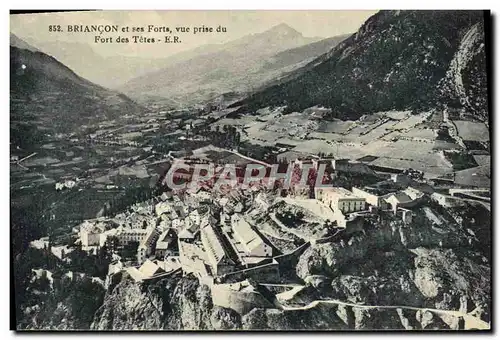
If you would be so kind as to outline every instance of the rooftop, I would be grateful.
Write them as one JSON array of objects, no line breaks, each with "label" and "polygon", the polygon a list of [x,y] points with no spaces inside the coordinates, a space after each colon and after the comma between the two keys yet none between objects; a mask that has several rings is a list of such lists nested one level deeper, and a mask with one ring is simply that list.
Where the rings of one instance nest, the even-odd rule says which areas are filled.
[{"label": "rooftop", "polygon": [[187,229],[184,229],[178,234],[178,238],[183,239],[192,239],[194,238],[194,234],[186,228]]},{"label": "rooftop", "polygon": [[122,228],[118,233],[118,235],[125,234],[132,234],[134,233],[145,234],[149,231],[147,229],[135,228]]},{"label": "rooftop", "polygon": [[162,270],[158,265],[148,259],[142,264],[142,265],[139,269],[139,270],[143,275],[145,277],[150,277],[156,274],[157,272]]},{"label": "rooftop", "polygon": [[408,203],[413,201],[411,197],[409,197],[406,193],[402,192],[397,192],[388,197],[389,200],[393,196],[395,200],[400,203]]},{"label": "rooftop", "polygon": [[126,267],[126,272],[136,281],[141,281],[145,278],[144,276],[137,268],[133,267],[128,267],[127,269]]},{"label": "rooftop", "polygon": [[391,193],[396,191],[396,189],[392,188],[388,188],[372,186],[367,186],[359,189],[374,195],[381,196],[387,195]]},{"label": "rooftop", "polygon": [[85,222],[81,224],[80,229],[86,231],[90,233],[101,233],[105,231],[105,225],[101,222],[97,223],[93,223],[88,221],[85,221]]},{"label": "rooftop", "polygon": [[404,190],[404,193],[410,197],[410,198],[414,200],[419,198],[423,196],[423,193],[419,190],[412,187],[409,187]]},{"label": "rooftop", "polygon": [[220,230],[212,226],[208,226],[203,228],[206,238],[209,243],[209,249],[205,249],[209,258],[213,258],[218,264],[223,258],[225,258],[234,264],[235,259],[237,259],[237,255],[234,250],[228,239],[224,236]]},{"label": "rooftop", "polygon": [[160,236],[156,244],[156,249],[168,249],[168,248],[170,244],[174,239],[173,235],[170,235],[174,232],[170,229],[166,229]]},{"label": "rooftop", "polygon": [[234,232],[238,237],[243,246],[249,251],[251,251],[259,246],[265,242],[260,236],[246,220],[242,217],[237,214],[234,214],[231,219],[232,221],[232,228]]}]

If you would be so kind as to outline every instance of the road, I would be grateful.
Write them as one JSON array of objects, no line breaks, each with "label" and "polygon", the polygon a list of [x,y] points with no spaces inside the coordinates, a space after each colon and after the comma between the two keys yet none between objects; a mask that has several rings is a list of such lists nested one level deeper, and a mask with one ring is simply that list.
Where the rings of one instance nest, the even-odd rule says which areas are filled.
[{"label": "road", "polygon": [[303,307],[292,307],[282,306],[283,310],[305,310],[313,308],[321,304],[329,304],[349,306],[365,309],[402,309],[418,311],[429,311],[438,314],[443,314],[458,317],[463,317],[465,322],[464,330],[474,329],[489,330],[491,327],[489,323],[482,320],[469,314],[458,311],[418,307],[408,306],[400,306],[402,305],[395,306],[373,305],[366,305],[347,302],[332,299],[330,300],[316,300]]}]

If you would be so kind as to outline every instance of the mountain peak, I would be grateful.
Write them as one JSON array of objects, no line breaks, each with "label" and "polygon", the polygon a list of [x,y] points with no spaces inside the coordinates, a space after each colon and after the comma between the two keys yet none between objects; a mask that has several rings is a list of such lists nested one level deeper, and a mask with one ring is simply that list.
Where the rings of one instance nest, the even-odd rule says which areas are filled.
[{"label": "mountain peak", "polygon": [[273,34],[279,36],[287,36],[285,35],[292,36],[302,36],[302,34],[298,31],[288,25],[284,23],[281,23],[277,25],[272,27],[264,33]]}]

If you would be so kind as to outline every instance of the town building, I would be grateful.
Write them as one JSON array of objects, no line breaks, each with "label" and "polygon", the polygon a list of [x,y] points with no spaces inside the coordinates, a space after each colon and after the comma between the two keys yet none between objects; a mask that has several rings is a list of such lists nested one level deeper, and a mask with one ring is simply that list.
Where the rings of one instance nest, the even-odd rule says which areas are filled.
[{"label": "town building", "polygon": [[303,169],[305,167],[310,168],[308,169],[316,168],[317,162],[314,162],[312,158],[308,157],[303,157],[305,158],[299,158],[294,161],[294,165],[298,165],[299,169]]},{"label": "town building", "polygon": [[327,187],[325,188],[315,188],[314,192],[315,194],[315,198],[319,200],[329,207],[334,210],[339,210],[344,213],[360,211],[366,210],[365,209],[366,202],[365,198],[355,196],[352,192],[344,188],[340,187]]},{"label": "town building", "polygon": [[402,192],[399,192],[392,194],[387,198],[386,199],[387,203],[391,206],[393,211],[396,212],[396,211],[399,205],[400,206],[406,205],[412,202],[412,200],[409,196]]},{"label": "town building", "polygon": [[312,163],[315,169],[319,169],[319,166],[324,164],[327,167],[325,168],[331,167],[333,170],[333,163],[335,159],[334,157],[323,157],[321,158],[314,158],[312,159]]},{"label": "town building", "polygon": [[268,210],[271,204],[268,197],[264,192],[259,192],[261,193],[258,193],[254,201],[255,204],[259,207],[264,210]]},{"label": "town building", "polygon": [[390,205],[395,214],[398,208],[411,208],[416,207],[422,200],[425,194],[413,188],[409,187],[403,191],[396,192],[389,195],[386,200]]},{"label": "town building", "polygon": [[155,256],[159,259],[163,259],[167,256],[178,256],[178,248],[177,235],[173,229],[168,229],[163,232],[159,237],[155,249]]},{"label": "town building", "polygon": [[375,171],[366,164],[362,162],[358,162],[347,159],[332,159],[332,168],[336,171],[348,172],[353,173],[359,174],[374,175]]},{"label": "town building", "polygon": [[400,217],[403,221],[404,223],[408,224],[412,222],[413,216],[413,212],[410,210],[403,208],[398,208],[396,212],[396,215]]},{"label": "town building", "polygon": [[394,183],[398,183],[404,185],[408,185],[411,183],[411,179],[405,174],[401,173],[396,173],[398,174],[391,174],[391,179]]},{"label": "town building", "polygon": [[242,213],[245,208],[244,204],[241,202],[237,202],[233,207],[233,211],[236,213]]},{"label": "town building", "polygon": [[173,228],[178,229],[182,226],[183,226],[183,224],[182,220],[178,218],[175,218],[173,219],[171,224]]},{"label": "town building", "polygon": [[163,192],[160,197],[160,198],[162,201],[166,201],[169,200],[172,196],[172,192]]},{"label": "town building", "polygon": [[137,253],[138,261],[139,263],[143,263],[146,259],[146,257],[151,255],[153,250],[153,248],[160,234],[158,229],[153,227],[147,228],[147,232],[145,236],[141,241],[138,248],[138,255]]},{"label": "town building", "polygon": [[303,199],[307,199],[310,198],[311,193],[311,189],[310,186],[293,186],[290,190],[290,194],[295,198]]},{"label": "town building", "polygon": [[148,232],[146,229],[141,229],[137,228],[135,229],[123,229],[119,231],[116,235],[118,239],[118,244],[121,248],[122,247],[132,242],[138,242],[140,243],[146,236]]},{"label": "town building", "polygon": [[189,218],[192,222],[192,223],[196,225],[200,225],[201,221],[201,217],[198,211],[199,210],[194,210],[189,214]]},{"label": "town building", "polygon": [[222,197],[218,200],[218,204],[222,207],[225,207],[226,205],[229,201],[230,200],[226,197]]},{"label": "town building", "polygon": [[178,234],[178,238],[180,242],[181,241],[189,243],[193,243],[195,238],[195,237],[194,233],[189,230],[190,229],[184,228],[186,229],[182,229]]},{"label": "town building", "polygon": [[131,206],[131,209],[132,211],[142,215],[148,215],[153,213],[154,208],[155,207],[147,202],[140,202],[142,203],[137,203]]},{"label": "town building", "polygon": [[86,221],[80,226],[80,236],[82,248],[83,250],[87,250],[89,247],[98,246],[102,246],[103,242],[102,241],[102,236],[105,231],[105,226],[101,223],[93,223]]},{"label": "town building", "polygon": [[211,198],[211,193],[208,191],[204,189],[200,189],[192,196],[194,196],[201,202],[209,202]]},{"label": "town building", "polygon": [[412,200],[416,200],[421,199],[424,195],[424,193],[417,189],[410,186],[411,187],[407,187],[403,192],[405,192]]},{"label": "town building", "polygon": [[365,199],[367,203],[378,208],[382,210],[384,210],[388,209],[389,205],[385,199],[389,197],[390,195],[391,194],[379,195],[374,191],[368,188],[364,188],[362,189],[353,187],[352,192],[355,196],[360,197]]},{"label": "town building", "polygon": [[118,273],[122,271],[124,268],[123,264],[120,260],[114,259],[108,266],[108,272],[105,279],[105,286],[106,288],[111,284],[113,276]]},{"label": "town building", "polygon": [[167,202],[160,202],[155,205],[155,212],[158,217],[166,213],[170,212],[171,208],[171,205]]},{"label": "town building", "polygon": [[397,210],[397,209],[401,207],[412,207],[415,205],[415,201],[405,193],[403,192],[398,192],[390,195],[386,200],[391,207],[395,214]]},{"label": "town building", "polygon": [[232,229],[234,237],[241,245],[245,252],[245,256],[256,257],[272,257],[272,249],[254,229],[242,216],[238,214],[231,215],[231,221]]},{"label": "town building", "polygon": [[155,263],[149,260],[145,260],[145,262],[138,268],[134,267],[130,267],[126,268],[126,272],[137,282],[140,282],[144,280],[150,279],[154,277],[164,273],[163,269]]},{"label": "town building", "polygon": [[431,199],[435,201],[439,204],[446,208],[458,206],[467,204],[466,203],[466,202],[459,198],[453,196],[440,193],[436,192],[435,192],[430,195]]},{"label": "town building", "polygon": [[209,213],[204,214],[202,218],[200,220],[200,225],[199,223],[200,228],[202,228],[208,225],[213,225],[217,223],[217,219],[214,216],[213,217],[211,212],[207,212]]},{"label": "town building", "polygon": [[[196,275],[200,278],[205,278],[210,276],[209,269],[210,271],[210,266],[209,266],[206,252],[200,247],[194,244],[182,242],[179,240],[178,244],[179,250],[179,256],[178,260],[184,274],[194,273]],[[171,262],[172,258],[169,259]]]},{"label": "town building", "polygon": [[213,275],[222,275],[234,271],[236,264],[234,251],[228,241],[222,233],[217,227],[207,226],[201,230],[201,238],[207,257],[209,263],[212,269]]},{"label": "town building", "polygon": [[344,228],[346,233],[349,234],[356,232],[363,231],[364,218],[360,215],[356,213],[346,214],[342,213],[339,209],[335,212],[335,216],[336,222],[338,227]]},{"label": "town building", "polygon": [[144,276],[149,278],[155,275],[162,273],[164,271],[157,264],[150,260],[146,260],[143,264],[139,269]]},{"label": "town building", "polygon": [[176,210],[172,209],[170,212],[170,217],[173,221],[174,220],[179,218],[179,215]]},{"label": "town building", "polygon": [[278,154],[277,157],[278,162],[282,163],[286,162],[289,163],[294,162],[298,159],[303,158],[307,156],[307,154],[301,152],[293,151],[285,151],[285,152]]},{"label": "town building", "polygon": [[158,226],[162,231],[162,232],[166,230],[172,226],[172,223],[170,219],[167,215],[162,215],[159,222]]}]

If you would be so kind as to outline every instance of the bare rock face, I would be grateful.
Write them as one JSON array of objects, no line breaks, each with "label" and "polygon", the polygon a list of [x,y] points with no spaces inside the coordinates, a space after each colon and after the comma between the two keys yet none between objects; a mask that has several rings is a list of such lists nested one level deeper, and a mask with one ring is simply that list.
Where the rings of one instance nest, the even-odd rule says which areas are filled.
[{"label": "bare rock face", "polygon": [[451,107],[462,107],[467,114],[488,124],[487,99],[486,58],[484,35],[484,28],[482,23],[476,23],[467,29],[463,35],[457,50],[451,62],[445,77],[439,84],[442,96]]},{"label": "bare rock face", "polygon": [[355,329],[361,329],[372,330],[376,329],[399,330],[404,330],[405,328],[402,323],[396,310],[369,310],[362,308],[357,308],[353,308],[355,317]]},{"label": "bare rock face", "polygon": [[268,325],[267,310],[258,308],[260,309],[255,308],[246,314],[242,317],[242,328],[245,330],[259,330],[268,329]]},{"label": "bare rock face", "polygon": [[414,281],[416,286],[425,297],[433,300],[437,309],[458,310],[470,312],[478,306],[487,305],[487,300],[490,293],[490,285],[489,281],[490,271],[489,267],[483,265],[479,265],[468,256],[460,256],[456,251],[449,249],[443,250],[418,248],[413,251],[417,256],[414,261],[415,265],[415,270]]},{"label": "bare rock face", "polygon": [[424,297],[429,298],[433,298],[437,297],[440,292],[443,286],[440,278],[435,276],[433,272],[426,267],[417,267],[415,273],[415,284]]},{"label": "bare rock face", "polygon": [[[105,290],[100,283],[96,283],[86,276],[74,280],[66,277],[61,277],[57,274],[51,273],[49,281],[46,275],[39,277],[29,283],[28,292],[31,301],[36,301],[36,305],[26,305],[23,309],[23,314],[16,315],[18,324],[16,329],[23,330],[88,330],[92,321],[94,313],[102,303],[105,294]],[[36,296],[36,300],[32,298]]]},{"label": "bare rock face", "polygon": [[151,300],[148,295],[147,291],[141,290],[141,287],[130,280],[124,280],[114,287],[113,291],[107,294],[103,304],[96,313],[90,329],[97,330],[129,330],[162,329],[161,311],[153,303],[158,301],[158,299]]},{"label": "bare rock face", "polygon": [[420,324],[420,328],[426,330],[435,330],[446,329],[450,327],[438,316],[429,311],[417,311],[415,315],[416,319]]},{"label": "bare rock face", "polygon": [[333,330],[339,330],[348,329],[347,325],[336,313],[337,306],[333,305],[318,305],[312,308],[304,310],[291,310],[285,311],[274,309],[255,309],[246,314],[242,319],[242,323],[243,329],[251,330],[254,329],[280,330]]},{"label": "bare rock face", "polygon": [[216,306],[215,305],[211,317],[211,322],[214,328],[214,329],[227,330],[237,330],[241,328],[241,317],[238,313],[231,309],[227,308]]},{"label": "bare rock face", "polygon": [[120,330],[143,329],[178,329],[189,330],[212,329],[230,329],[240,325],[237,313],[214,307],[212,303],[209,287],[199,284],[197,279],[190,277],[170,277],[155,282],[138,284],[129,279],[125,278],[106,295],[103,305],[96,313],[91,328],[95,330],[103,330],[107,329]]},{"label": "bare rock face", "polygon": [[[313,245],[301,255],[296,271],[298,276],[310,282],[313,276],[323,274],[332,280],[329,288],[311,285],[319,291],[323,297],[358,305],[385,306],[403,306],[401,310],[366,309],[353,307],[354,315],[349,323],[356,329],[401,327],[407,329],[460,328],[460,321],[457,316],[442,314],[436,315],[426,313],[425,309],[418,315],[410,308],[433,308],[441,310],[468,312],[477,311],[483,321],[489,319],[482,306],[486,306],[490,291],[489,279],[490,273],[489,267],[478,260],[479,256],[472,250],[461,246],[466,242],[467,237],[463,231],[455,226],[450,226],[450,230],[444,233],[438,233],[429,225],[417,220],[413,225],[405,225],[394,222],[377,225],[340,242]],[[337,314],[346,324],[348,319],[346,310],[339,308]],[[375,323],[380,314],[386,314],[385,319],[380,319],[380,324]]]}]

